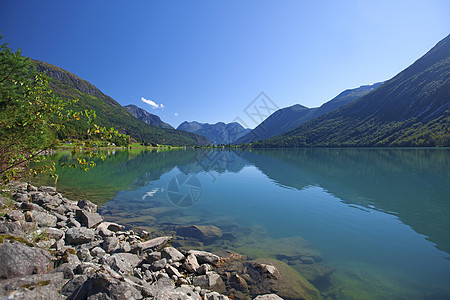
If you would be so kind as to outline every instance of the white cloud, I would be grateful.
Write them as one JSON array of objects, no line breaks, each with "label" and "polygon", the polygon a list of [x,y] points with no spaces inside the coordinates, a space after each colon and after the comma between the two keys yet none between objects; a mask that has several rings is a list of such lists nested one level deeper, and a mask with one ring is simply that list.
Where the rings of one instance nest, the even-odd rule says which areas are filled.
[{"label": "white cloud", "polygon": [[159,188],[156,188],[146,193],[142,198],[143,201],[146,197],[151,197],[158,192]]},{"label": "white cloud", "polygon": [[179,115],[176,111],[174,114],[175,117],[178,117]]},{"label": "white cloud", "polygon": [[160,108],[164,108],[165,106],[162,104],[158,104],[155,102],[151,100],[147,99],[146,99],[143,97],[141,97],[141,100],[146,103],[150,105],[154,109]]}]

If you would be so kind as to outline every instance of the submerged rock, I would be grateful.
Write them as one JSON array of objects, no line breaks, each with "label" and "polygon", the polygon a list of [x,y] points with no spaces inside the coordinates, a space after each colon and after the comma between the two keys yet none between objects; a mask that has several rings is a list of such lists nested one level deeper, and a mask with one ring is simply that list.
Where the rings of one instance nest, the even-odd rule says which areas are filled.
[{"label": "submerged rock", "polygon": [[303,277],[285,263],[274,259],[259,259],[254,261],[247,263],[249,277],[247,277],[249,285],[249,290],[251,295],[269,294],[274,292],[282,298],[293,299],[320,299],[320,292]]},{"label": "submerged rock", "polygon": [[210,241],[221,238],[223,234],[221,229],[215,226],[210,225],[206,226],[201,226],[193,225],[191,226],[185,226],[176,228],[177,235],[190,238],[194,238],[203,241]]}]

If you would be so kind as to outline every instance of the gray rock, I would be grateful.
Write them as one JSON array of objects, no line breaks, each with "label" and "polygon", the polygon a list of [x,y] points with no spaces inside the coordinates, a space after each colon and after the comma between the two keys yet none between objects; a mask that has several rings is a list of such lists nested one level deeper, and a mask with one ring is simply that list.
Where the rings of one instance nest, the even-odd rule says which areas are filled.
[{"label": "gray rock", "polygon": [[24,230],[20,222],[4,222],[0,221],[0,233],[2,234],[6,234],[16,236],[21,236],[24,234]]},{"label": "gray rock", "polygon": [[78,201],[77,206],[80,208],[89,212],[96,213],[98,208],[99,207],[95,204],[87,200],[83,199],[82,199]]},{"label": "gray rock", "polygon": [[205,251],[191,250],[188,253],[188,255],[192,254],[196,257],[198,262],[201,264],[206,263],[215,265],[218,261],[219,261],[220,257],[216,255]]},{"label": "gray rock", "polygon": [[129,253],[117,253],[112,255],[106,260],[109,266],[115,271],[124,274],[130,274],[135,267],[141,262],[141,260],[137,255]]},{"label": "gray rock", "polygon": [[68,219],[67,217],[54,211],[52,211],[51,214],[57,217],[57,220],[60,221],[66,222]]},{"label": "gray rock", "polygon": [[40,248],[48,249],[52,248],[50,247],[57,241],[54,239],[51,239],[47,240],[42,240],[36,243],[36,246]]},{"label": "gray rock", "polygon": [[170,279],[165,277],[161,277],[157,282],[148,288],[146,297],[149,297],[150,299],[163,300],[169,299],[170,300],[199,300],[201,299],[200,295],[196,292],[189,288],[184,286],[176,288]]},{"label": "gray rock", "polygon": [[88,278],[86,275],[76,275],[76,276],[65,284],[61,290],[61,292],[60,293],[65,296],[69,296],[73,294],[76,294],[77,291],[79,291],[84,283]]},{"label": "gray rock", "polygon": [[254,298],[254,300],[282,300],[284,299],[275,294],[266,294],[264,295],[260,295]]},{"label": "gray rock", "polygon": [[225,285],[219,274],[211,272],[207,274],[199,276],[193,278],[193,285],[201,287],[206,289],[213,290],[221,292],[225,292]]},{"label": "gray rock", "polygon": [[25,217],[23,213],[21,211],[17,210],[13,210],[6,213],[6,218],[14,222],[15,221],[25,221]]},{"label": "gray rock", "polygon": [[182,266],[184,269],[191,273],[195,273],[200,266],[195,256],[196,255],[190,254],[186,257],[186,259]]},{"label": "gray rock", "polygon": [[67,222],[67,225],[70,227],[80,228],[81,227],[81,223],[77,221],[74,217],[71,216]]},{"label": "gray rock", "polygon": [[64,275],[60,271],[55,273],[41,274],[17,277],[10,279],[0,281],[0,299],[58,299],[60,296],[57,291],[61,289],[65,283]]},{"label": "gray rock", "polygon": [[139,243],[138,245],[141,250],[145,252],[152,252],[156,250],[159,250],[173,238],[170,236],[165,236],[156,238],[143,242]]},{"label": "gray rock", "polygon": [[107,229],[112,231],[115,232],[121,231],[125,229],[125,226],[117,224],[118,223],[108,222],[108,226]]},{"label": "gray rock", "polygon": [[14,193],[12,198],[18,202],[27,202],[29,201],[29,197],[28,194],[24,193]]},{"label": "gray rock", "polygon": [[90,276],[100,271],[100,265],[90,262],[81,262],[75,269],[75,273],[78,274],[84,274]]},{"label": "gray rock", "polygon": [[154,262],[153,263],[151,266],[151,270],[154,271],[158,271],[165,268],[166,264],[167,264],[167,260],[164,258],[161,259]]},{"label": "gray rock", "polygon": [[58,251],[62,251],[65,246],[65,242],[63,238],[62,238],[58,240],[52,245],[52,249],[53,248]]},{"label": "gray rock", "polygon": [[107,253],[111,253],[112,252],[117,248],[119,243],[119,239],[116,237],[106,237],[103,242],[102,247]]},{"label": "gray rock", "polygon": [[123,242],[119,243],[119,247],[118,251],[121,252],[129,252],[131,251],[131,247],[129,243],[125,241],[126,242]]},{"label": "gray rock", "polygon": [[108,227],[110,223],[108,222],[101,222],[96,228],[96,234],[97,234],[103,237],[109,237],[114,235],[114,232],[108,229]]},{"label": "gray rock", "polygon": [[56,194],[56,189],[55,187],[47,186],[40,186],[42,187],[38,187],[37,190],[41,192],[45,192],[50,194],[51,193]]},{"label": "gray rock", "polygon": [[59,240],[64,237],[64,231],[56,228],[48,227],[50,228],[46,228],[44,231],[47,235],[48,237],[52,239]]},{"label": "gray rock", "polygon": [[103,241],[99,240],[94,240],[94,241],[87,243],[86,243],[79,245],[76,246],[77,249],[86,249],[90,250],[101,245]]},{"label": "gray rock", "polygon": [[28,211],[25,215],[26,221],[29,222],[33,222],[37,224],[38,226],[43,227],[55,227],[57,222],[57,217],[46,212],[34,211]]},{"label": "gray rock", "polygon": [[92,260],[92,257],[89,250],[87,249],[81,249],[77,251],[77,257],[81,260],[79,261],[88,262]]},{"label": "gray rock", "polygon": [[59,206],[62,202],[61,198],[50,195],[48,193],[38,192],[32,194],[32,202],[44,207],[50,208]]},{"label": "gray rock", "polygon": [[37,187],[30,184],[28,184],[27,187],[27,191],[29,192],[38,191],[38,188]]},{"label": "gray rock", "polygon": [[202,264],[198,269],[197,267],[196,274],[200,275],[204,275],[208,272],[212,270],[212,266],[208,264]]},{"label": "gray rock", "polygon": [[162,257],[161,252],[159,252],[155,251],[150,253],[145,257],[145,261],[146,263],[150,263],[150,264],[156,261],[161,259]]},{"label": "gray rock", "polygon": [[90,277],[82,286],[77,295],[72,295],[67,298],[70,299],[113,299],[118,300],[137,299],[141,299],[143,298],[140,292],[130,283],[126,281],[124,282],[117,279],[106,273],[100,272]]},{"label": "gray rock", "polygon": [[74,227],[67,230],[65,235],[65,239],[67,243],[73,245],[77,245],[90,242],[94,240],[95,238],[95,233],[93,229],[91,229],[83,227],[78,228]]},{"label": "gray rock", "polygon": [[103,221],[103,217],[98,214],[98,213],[86,211],[84,210],[77,210],[76,213],[77,218],[80,220],[81,224],[89,228],[93,228],[95,227]]},{"label": "gray rock", "polygon": [[178,270],[174,267],[170,265],[169,265],[167,266],[166,267],[166,271],[168,275],[172,277],[175,276],[178,278],[183,277]]},{"label": "gray rock", "polygon": [[177,262],[182,260],[185,258],[183,254],[179,251],[176,249],[172,247],[166,247],[161,250],[161,257],[166,259],[169,260],[171,259],[173,262]]},{"label": "gray rock", "polygon": [[214,292],[209,292],[211,293],[206,293],[204,297],[205,300],[228,300],[229,298],[227,296],[219,294],[220,293]]},{"label": "gray rock", "polygon": [[236,290],[240,291],[244,293],[248,293],[248,283],[242,277],[237,274],[233,274],[229,279],[229,282],[230,286]]},{"label": "gray rock", "polygon": [[21,209],[26,211],[33,210],[44,212],[45,210],[45,209],[38,205],[34,203],[30,202],[22,202],[20,206],[20,210]]},{"label": "gray rock", "polygon": [[91,252],[90,250],[92,256],[100,258],[104,256],[105,256],[106,252],[105,250],[99,247],[96,247],[92,249],[91,248]]},{"label": "gray rock", "polygon": [[51,254],[47,251],[43,249],[35,247],[30,247],[18,242],[11,243],[7,242],[0,245],[0,279],[12,278],[18,276],[22,276],[45,273],[53,268],[53,263]]}]

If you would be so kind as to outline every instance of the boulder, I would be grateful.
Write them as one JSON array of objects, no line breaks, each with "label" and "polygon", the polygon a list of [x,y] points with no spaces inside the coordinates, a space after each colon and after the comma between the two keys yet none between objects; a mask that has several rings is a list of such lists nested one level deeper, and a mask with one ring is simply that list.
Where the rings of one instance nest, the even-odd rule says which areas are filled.
[{"label": "boulder", "polygon": [[130,274],[135,267],[141,262],[141,260],[137,255],[129,253],[117,253],[112,255],[106,260],[109,266],[115,271],[124,274]]},{"label": "boulder", "polygon": [[14,222],[15,221],[25,221],[25,217],[23,213],[21,211],[17,210],[13,210],[6,213],[6,218]]},{"label": "boulder", "polygon": [[229,298],[227,296],[219,294],[220,293],[214,292],[209,292],[211,293],[206,293],[204,297],[205,300],[228,300]]},{"label": "boulder", "polygon": [[86,275],[76,275],[76,276],[65,284],[61,290],[61,294],[67,297],[73,294],[75,294],[80,290],[84,283],[88,278]]},{"label": "boulder", "polygon": [[64,238],[64,231],[56,228],[48,227],[50,228],[46,228],[44,231],[50,239],[60,240],[63,236]]},{"label": "boulder", "polygon": [[0,278],[4,279],[35,274],[46,273],[53,268],[53,263],[51,254],[46,250],[35,247],[30,247],[15,241],[13,243],[7,242],[0,244]]},{"label": "boulder", "polygon": [[153,263],[151,266],[151,270],[154,271],[158,271],[164,268],[165,268],[166,264],[167,264],[167,260],[164,258],[161,259],[154,262]]},{"label": "boulder", "polygon": [[193,280],[193,285],[203,288],[216,291],[217,292],[222,293],[226,291],[225,286],[225,285],[219,274],[211,272],[209,274],[194,277]]},{"label": "boulder", "polygon": [[137,244],[138,247],[141,251],[146,252],[151,252],[159,250],[167,244],[172,238],[171,236],[162,236],[164,237],[160,237],[156,238]]},{"label": "boulder", "polygon": [[240,291],[244,293],[248,293],[248,285],[246,281],[241,277],[237,274],[233,274],[228,281],[229,281],[230,286],[236,290]]},{"label": "boulder", "polygon": [[106,252],[105,250],[99,247],[96,247],[92,249],[91,248],[90,252],[93,257],[97,257],[100,258],[104,256],[105,256]]},{"label": "boulder", "polygon": [[215,264],[219,262],[220,258],[220,257],[214,254],[204,251],[194,250],[190,250],[188,253],[188,255],[192,254],[193,255],[196,257],[197,261],[201,264],[206,263],[215,265]]},{"label": "boulder", "polygon": [[185,237],[197,239],[203,241],[210,241],[221,238],[223,234],[221,229],[215,226],[210,225],[206,226],[201,226],[194,225],[190,226],[184,226],[176,228],[176,231],[177,235]]},{"label": "boulder", "polygon": [[172,262],[177,262],[182,260],[185,258],[183,254],[179,251],[176,249],[172,247],[166,247],[161,250],[161,256],[162,258],[166,258],[168,260],[172,260]]},{"label": "boulder", "polygon": [[111,236],[113,237],[108,237],[104,239],[102,246],[102,247],[107,253],[111,253],[112,252],[117,248],[119,243],[119,239],[117,237]]},{"label": "boulder", "polygon": [[179,278],[183,277],[178,270],[174,267],[170,265],[168,265],[167,267],[166,265],[166,270],[167,274],[171,277],[176,276],[178,278]]},{"label": "boulder", "polygon": [[98,208],[98,206],[90,201],[83,199],[82,199],[78,201],[77,206],[81,209],[89,212],[96,213]]},{"label": "boulder", "polygon": [[247,274],[240,276],[245,278],[248,284],[249,291],[250,295],[254,296],[275,293],[282,298],[293,299],[320,299],[320,293],[316,288],[297,272],[285,263],[274,259],[259,259],[257,260],[245,263],[247,270]]},{"label": "boulder", "polygon": [[254,300],[282,300],[284,299],[275,294],[266,294],[264,295],[260,295],[254,298]]},{"label": "boulder", "polygon": [[208,264],[202,264],[198,269],[197,267],[196,274],[200,275],[204,275],[208,272],[212,270],[212,266]]},{"label": "boulder", "polygon": [[20,222],[8,222],[0,221],[0,234],[5,234],[15,236],[23,236],[24,232],[24,230]]},{"label": "boulder", "polygon": [[0,299],[58,299],[62,296],[58,292],[64,285],[67,281],[62,272],[54,272],[56,273],[39,274],[17,277],[0,281]]},{"label": "boulder", "polygon": [[33,222],[37,224],[38,226],[43,227],[55,227],[57,222],[57,217],[46,212],[36,211],[28,211],[25,215],[26,221],[29,222]]},{"label": "boulder", "polygon": [[186,259],[182,266],[184,269],[191,273],[195,273],[200,266],[198,263],[196,256],[192,254],[189,254],[186,258]]},{"label": "boulder", "polygon": [[80,220],[81,224],[87,227],[88,228],[93,228],[95,227],[103,221],[103,217],[99,215],[99,214],[95,212],[91,212],[83,210],[77,210],[76,213],[76,217]]},{"label": "boulder", "polygon": [[65,239],[67,243],[73,245],[77,245],[87,243],[93,241],[95,238],[95,233],[93,229],[91,229],[83,227],[77,228],[79,227],[75,227],[67,230],[65,235]]},{"label": "boulder", "polygon": [[[50,195],[50,193],[54,194],[56,193],[56,189],[55,187],[47,186],[40,186],[42,187],[38,187],[37,190],[41,192],[49,193]],[[32,188],[30,188],[30,190],[35,190]]]},{"label": "boulder", "polygon": [[128,282],[119,280],[107,273],[101,271],[92,275],[84,282],[80,286],[79,282],[73,282],[76,287],[72,294],[71,293],[66,299],[115,299],[119,300],[134,299],[143,299],[141,293]]}]

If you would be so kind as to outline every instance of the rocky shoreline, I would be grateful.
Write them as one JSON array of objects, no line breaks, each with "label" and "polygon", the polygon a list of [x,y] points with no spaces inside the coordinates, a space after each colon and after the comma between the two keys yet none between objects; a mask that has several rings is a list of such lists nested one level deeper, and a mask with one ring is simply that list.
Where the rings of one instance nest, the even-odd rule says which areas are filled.
[{"label": "rocky shoreline", "polygon": [[44,186],[38,188],[26,183],[17,183],[2,193],[11,197],[0,196],[0,299],[222,299],[319,299],[321,294],[307,281],[293,276],[274,260],[247,261],[245,256],[225,251],[219,255],[205,251],[177,249],[171,246],[172,236],[162,236],[150,239],[150,234],[144,230],[126,230],[122,225],[105,221],[97,211],[97,205],[83,199],[77,202],[66,199],[52,187]]}]

